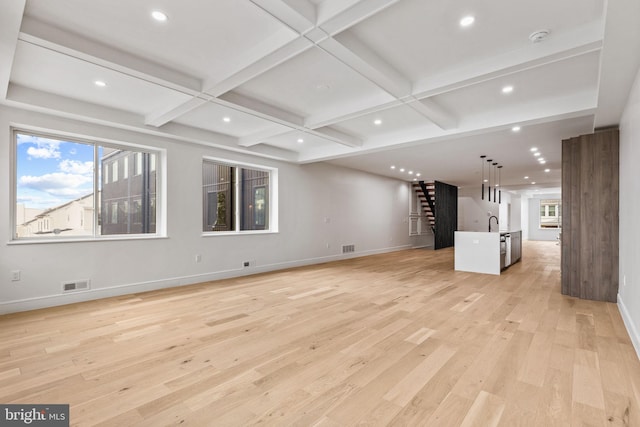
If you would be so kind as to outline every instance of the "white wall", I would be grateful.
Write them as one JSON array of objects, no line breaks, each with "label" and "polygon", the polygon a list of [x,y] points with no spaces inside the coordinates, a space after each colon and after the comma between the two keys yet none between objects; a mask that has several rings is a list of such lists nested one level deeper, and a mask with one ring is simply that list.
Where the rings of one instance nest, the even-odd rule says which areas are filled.
[{"label": "white wall", "polygon": [[620,123],[620,163],[619,236],[619,288],[618,303],[622,315],[637,352],[640,358],[640,269],[637,264],[640,259],[640,187],[638,168],[640,162],[640,72],[637,76]]},{"label": "white wall", "polygon": [[[0,244],[0,313],[211,280],[342,258],[341,244],[355,244],[356,256],[411,247],[408,222],[410,189],[408,183],[326,164],[297,165],[230,152],[200,145],[181,143],[163,138],[4,107],[0,107],[0,235],[5,241]],[[168,238],[114,241],[30,244],[8,244],[12,233],[10,229],[10,147],[12,143],[9,127],[11,122],[45,129],[159,147],[167,150],[167,170]],[[279,168],[279,234],[202,236],[201,162],[204,155]],[[91,279],[91,291],[61,295],[61,281]],[[11,270],[21,270],[21,281],[10,282]],[[256,265],[245,269],[241,263],[247,259]],[[203,257],[199,264],[194,260],[197,254]]]},{"label": "white wall", "polygon": [[[481,192],[481,188],[468,187],[468,188],[459,189],[458,198],[458,231],[479,231],[484,232],[488,231],[488,220],[491,215],[497,216],[499,220],[499,229],[504,230],[508,229],[516,230],[520,229],[519,219],[514,216],[517,212],[512,207],[510,217],[507,212],[507,207],[512,201],[510,193],[503,191],[500,204],[488,201],[487,196],[483,201],[480,196]],[[492,219],[492,231],[497,231],[495,219]]]},{"label": "white wall", "polygon": [[540,199],[561,199],[561,194],[558,193],[554,194],[540,194],[528,199],[528,240],[551,241],[556,241],[560,230],[558,229],[544,229],[539,227],[540,219]]}]

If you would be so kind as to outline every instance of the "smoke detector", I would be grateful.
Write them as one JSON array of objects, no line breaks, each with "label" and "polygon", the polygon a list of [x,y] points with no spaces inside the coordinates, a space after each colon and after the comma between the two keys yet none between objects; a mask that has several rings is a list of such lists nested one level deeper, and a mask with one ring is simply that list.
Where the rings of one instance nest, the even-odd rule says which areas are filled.
[{"label": "smoke detector", "polygon": [[549,34],[549,30],[539,30],[530,34],[529,37],[532,43],[537,43],[543,41]]}]

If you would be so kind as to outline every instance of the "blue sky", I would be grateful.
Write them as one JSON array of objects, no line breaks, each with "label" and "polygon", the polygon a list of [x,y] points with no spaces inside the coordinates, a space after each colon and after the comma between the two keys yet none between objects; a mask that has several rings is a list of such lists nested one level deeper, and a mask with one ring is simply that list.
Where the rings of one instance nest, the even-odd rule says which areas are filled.
[{"label": "blue sky", "polygon": [[41,209],[45,209],[60,205],[93,192],[93,145],[83,144],[39,137],[23,134],[18,134],[17,142],[17,203],[24,203],[26,207]]}]

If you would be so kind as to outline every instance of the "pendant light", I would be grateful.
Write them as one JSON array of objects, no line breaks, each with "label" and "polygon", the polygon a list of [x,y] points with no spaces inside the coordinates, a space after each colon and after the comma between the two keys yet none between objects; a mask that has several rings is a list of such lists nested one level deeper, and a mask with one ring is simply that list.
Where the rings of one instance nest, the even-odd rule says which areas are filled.
[{"label": "pendant light", "polygon": [[504,166],[500,165],[498,167],[498,203],[501,204],[501,168]]},{"label": "pendant light", "polygon": [[486,157],[486,155],[482,155],[481,157],[480,155],[481,160],[482,176],[482,186],[481,199],[484,200],[484,193],[485,189],[484,178],[484,160]]},{"label": "pendant light", "polygon": [[494,185],[493,189],[494,199],[494,203],[498,202],[497,201],[497,199],[496,195],[497,191],[495,182],[497,181],[496,178],[496,166],[499,164],[496,162],[493,163],[494,171]]},{"label": "pendant light", "polygon": [[490,165],[489,170],[488,189],[488,201],[491,201],[491,164],[493,161],[493,159],[488,159],[487,161]]}]

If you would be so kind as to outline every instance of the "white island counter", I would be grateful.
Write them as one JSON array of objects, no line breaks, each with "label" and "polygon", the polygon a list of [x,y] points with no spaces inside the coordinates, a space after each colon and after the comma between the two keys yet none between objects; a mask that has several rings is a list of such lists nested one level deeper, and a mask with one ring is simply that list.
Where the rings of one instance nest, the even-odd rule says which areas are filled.
[{"label": "white island counter", "polygon": [[516,262],[520,259],[521,249],[521,231],[484,232],[471,232],[459,231],[455,232],[455,270],[499,275],[501,270]]}]

